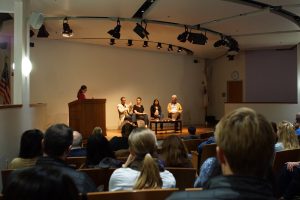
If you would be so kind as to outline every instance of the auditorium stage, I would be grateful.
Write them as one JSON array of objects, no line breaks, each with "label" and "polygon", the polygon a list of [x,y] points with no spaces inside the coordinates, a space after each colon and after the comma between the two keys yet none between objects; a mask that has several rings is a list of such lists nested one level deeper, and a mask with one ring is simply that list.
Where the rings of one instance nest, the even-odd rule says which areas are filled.
[{"label": "auditorium stage", "polygon": [[[176,132],[178,133],[173,133],[175,132],[170,130],[166,131],[161,131],[157,133],[157,138],[158,140],[162,140],[163,139],[169,135],[174,134],[181,136],[187,136],[188,134],[188,127],[184,127],[183,125],[182,132],[183,133]],[[121,130],[111,129],[107,129],[107,136],[106,136],[108,140],[115,136],[121,136]],[[203,127],[196,127],[196,135],[199,135],[205,133],[212,132],[213,130],[213,128]]]}]

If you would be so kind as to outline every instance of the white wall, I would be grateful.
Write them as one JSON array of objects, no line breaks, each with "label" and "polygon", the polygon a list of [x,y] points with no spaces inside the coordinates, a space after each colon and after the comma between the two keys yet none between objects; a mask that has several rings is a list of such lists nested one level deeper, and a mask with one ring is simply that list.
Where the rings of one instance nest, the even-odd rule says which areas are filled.
[{"label": "white wall", "polygon": [[[243,80],[243,90],[245,93],[245,54],[241,51],[235,58],[235,59],[230,62],[226,56],[220,57],[214,60],[210,60],[207,62],[207,66],[209,69],[210,73],[208,80],[208,88],[209,100],[208,115],[213,115],[219,120],[224,114],[224,104],[227,100],[227,81],[232,80],[231,75],[232,71],[239,71],[239,80]],[[226,94],[223,98],[222,93]]]},{"label": "white wall", "polygon": [[[21,134],[25,131],[29,129],[36,128],[41,130],[45,130],[45,121],[46,105],[37,105],[39,106],[30,107],[26,106],[13,108],[1,108],[0,111],[0,169],[4,169],[7,167],[7,163],[11,161],[15,157],[18,155]],[[0,181],[0,192],[2,189],[2,181]]]},{"label": "white wall", "polygon": [[35,42],[35,47],[31,49],[31,60],[33,64],[33,69],[31,75],[31,103],[43,102],[47,103],[48,109],[47,121],[48,125],[58,122],[68,123],[68,103],[76,99],[76,95],[80,85],[86,84],[88,88],[87,97],[102,98],[107,99],[106,108],[106,122],[108,130],[117,128],[118,120],[118,114],[115,106],[120,102],[120,96],[126,96],[129,101],[135,102],[136,97],[141,96],[143,100],[145,111],[149,113],[149,110],[154,98],[159,97],[164,113],[166,113],[166,107],[172,94],[177,94],[179,98],[179,102],[183,104],[184,113],[183,120],[185,124],[198,124],[203,123],[203,115],[201,85],[203,79],[204,60],[201,60],[197,63],[193,63],[194,57],[176,54],[166,54],[154,52],[120,48],[114,47],[104,47],[93,45],[84,44],[51,40],[39,40]]}]

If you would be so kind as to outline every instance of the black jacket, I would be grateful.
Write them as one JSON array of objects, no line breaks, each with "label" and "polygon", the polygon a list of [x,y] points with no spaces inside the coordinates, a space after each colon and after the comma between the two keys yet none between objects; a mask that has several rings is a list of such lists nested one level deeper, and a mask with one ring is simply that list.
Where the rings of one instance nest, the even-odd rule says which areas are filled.
[{"label": "black jacket", "polygon": [[220,200],[231,199],[243,199],[259,200],[257,199],[266,200],[276,200],[273,196],[271,185],[266,182],[265,180],[257,178],[252,177],[232,176],[220,176],[211,179],[208,183],[207,189],[201,191],[193,192],[195,191],[189,192],[177,192],[172,194],[167,200],[180,200],[185,199],[194,200],[198,199],[205,200],[216,199]]},{"label": "black jacket", "polygon": [[37,166],[50,166],[55,167],[62,171],[65,174],[72,178],[80,193],[84,193],[93,192],[97,191],[96,187],[93,181],[84,173],[77,171],[68,165],[63,161],[59,159],[48,157],[42,157],[38,159],[36,163]]}]

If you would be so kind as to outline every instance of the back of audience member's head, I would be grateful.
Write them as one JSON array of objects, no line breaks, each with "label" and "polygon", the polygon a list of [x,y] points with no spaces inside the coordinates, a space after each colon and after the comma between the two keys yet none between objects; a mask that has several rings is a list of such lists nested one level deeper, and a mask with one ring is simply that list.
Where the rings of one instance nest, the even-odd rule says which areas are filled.
[{"label": "back of audience member's head", "polygon": [[299,147],[299,142],[294,128],[293,124],[287,121],[280,121],[278,125],[278,142],[282,142],[283,145],[285,150],[292,149],[300,148]]},{"label": "back of audience member's head", "polygon": [[130,123],[125,123],[122,127],[121,131],[122,137],[127,138],[128,138],[130,134],[134,128],[134,126]]},{"label": "back of audience member's head", "polygon": [[7,183],[3,191],[3,199],[6,200],[68,200],[78,200],[79,198],[78,191],[76,186],[73,181],[69,176],[65,175],[57,169],[49,167],[44,167],[36,166],[38,167],[27,168],[23,170],[17,170],[11,174]]},{"label": "back of audience member's head", "polygon": [[295,130],[299,129],[300,128],[300,124],[299,123],[295,123],[294,126]]},{"label": "back of audience member's head", "polygon": [[215,134],[217,145],[217,153],[222,169],[224,175],[230,174],[231,172],[236,175],[264,177],[268,172],[274,153],[274,143],[275,145],[273,130],[270,124],[265,117],[249,108],[238,108],[221,119],[216,128]]},{"label": "back of audience member's head", "polygon": [[157,147],[156,146],[157,143],[155,134],[149,129],[145,128],[135,128],[129,136],[129,147],[131,154],[135,156],[136,160],[144,160],[141,169],[140,168],[141,173],[137,181],[134,186],[134,189],[157,188],[162,188],[162,181],[160,175],[158,166],[153,156],[156,152]]},{"label": "back of audience member's head", "polygon": [[82,137],[81,133],[80,133],[77,131],[73,131],[73,140],[72,147],[81,147],[82,145]]},{"label": "back of audience member's head", "polygon": [[162,145],[161,154],[163,159],[165,163],[165,166],[170,167],[182,167],[189,161],[188,157],[188,153],[184,144],[180,137],[176,135],[170,135],[163,141]]},{"label": "back of audience member's head", "polygon": [[48,156],[58,158],[64,155],[67,155],[69,150],[70,149],[73,142],[73,131],[71,128],[64,124],[56,124],[51,126],[46,130],[44,138],[44,151]]},{"label": "back of audience member's head", "polygon": [[95,127],[93,130],[92,134],[95,135],[95,134],[102,135],[103,133],[102,128],[100,127]]},{"label": "back of audience member's head", "polygon": [[114,153],[111,148],[109,141],[107,140],[105,136],[98,134],[92,134],[88,139],[87,144],[87,148],[86,146],[87,151],[87,155],[86,162],[87,165],[98,165],[101,160],[106,157],[115,158]]},{"label": "back of audience member's head", "polygon": [[196,133],[196,128],[192,126],[188,127],[188,133],[191,135],[195,135]]},{"label": "back of audience member's head", "polygon": [[31,129],[33,130],[28,130],[23,133],[21,137],[20,146],[19,157],[27,159],[28,158],[34,158],[42,155],[43,154],[42,145],[42,141],[44,136],[42,132],[40,130],[36,129]]}]

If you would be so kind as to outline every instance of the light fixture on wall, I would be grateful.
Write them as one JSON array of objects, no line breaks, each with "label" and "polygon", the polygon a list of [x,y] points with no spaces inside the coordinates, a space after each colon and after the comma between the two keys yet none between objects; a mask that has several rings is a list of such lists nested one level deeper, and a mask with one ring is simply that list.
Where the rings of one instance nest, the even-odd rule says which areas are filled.
[{"label": "light fixture on wall", "polygon": [[[141,24],[137,23],[136,22],[136,27],[132,30],[137,34],[143,39],[145,36],[148,40],[149,39],[148,37],[149,33],[146,29],[147,27],[147,23],[143,20],[142,19]],[[145,27],[143,27],[143,22],[145,25]]]},{"label": "light fixture on wall", "polygon": [[68,19],[66,16],[63,21],[63,29],[62,36],[65,37],[72,37],[73,35],[73,31],[70,27],[68,23]]},{"label": "light fixture on wall", "polygon": [[182,47],[178,47],[177,53],[178,52],[182,52],[183,48],[182,50]]},{"label": "light fixture on wall", "polygon": [[120,33],[121,27],[119,18],[118,18],[116,27],[115,28],[108,31],[107,33],[109,34],[113,37],[119,39],[120,37]]},{"label": "light fixture on wall", "polygon": [[173,45],[169,44],[168,47],[168,51],[173,51]]},{"label": "light fixture on wall", "polygon": [[43,24],[40,28],[38,32],[37,37],[42,38],[48,38],[49,34],[47,30],[46,29],[45,25]]}]

